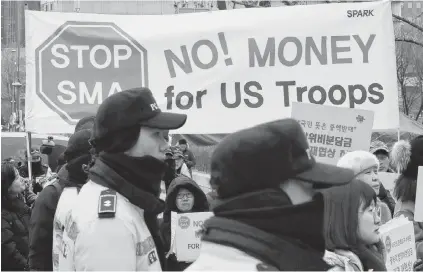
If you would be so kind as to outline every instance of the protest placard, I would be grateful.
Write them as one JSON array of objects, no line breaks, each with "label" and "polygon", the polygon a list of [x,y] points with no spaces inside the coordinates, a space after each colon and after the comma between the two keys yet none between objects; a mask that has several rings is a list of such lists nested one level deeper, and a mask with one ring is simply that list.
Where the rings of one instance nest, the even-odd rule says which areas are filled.
[{"label": "protest placard", "polygon": [[414,215],[414,220],[418,222],[423,222],[423,166],[419,166],[418,173],[417,185],[416,194],[415,208]]},{"label": "protest placard", "polygon": [[382,242],[384,243],[386,256],[385,259],[385,264],[388,271],[413,271],[413,265],[417,259],[416,254],[414,230],[413,223],[406,218],[402,216],[393,219],[380,227],[379,230]]},{"label": "protest placard", "polygon": [[199,231],[202,227],[204,222],[214,214],[211,212],[200,212],[196,213],[185,213],[177,215],[177,222],[175,228],[175,245],[174,250],[178,261],[191,262],[195,261],[200,254],[201,244],[201,235]]},{"label": "protest placard", "polygon": [[294,102],[292,108],[292,117],[300,123],[304,130],[310,146],[310,153],[320,162],[332,164],[336,164],[340,158],[348,152],[356,150],[369,150],[370,145],[374,114],[370,111],[312,104],[300,103]]},{"label": "protest placard", "polygon": [[[144,15],[136,16],[104,14],[69,13],[26,11],[26,107],[25,112],[27,129],[34,132],[73,133],[74,126],[81,117],[93,115],[104,99],[117,92],[133,87],[148,86],[156,97],[158,105],[162,110],[189,114],[186,124],[175,133],[195,134],[208,133],[229,133],[258,124],[290,116],[292,101],[371,110],[375,112],[375,129],[397,129],[399,124],[394,35],[390,0],[366,2],[252,9],[240,9],[216,12],[155,16]],[[352,18],[351,11],[372,10],[372,16]]]}]

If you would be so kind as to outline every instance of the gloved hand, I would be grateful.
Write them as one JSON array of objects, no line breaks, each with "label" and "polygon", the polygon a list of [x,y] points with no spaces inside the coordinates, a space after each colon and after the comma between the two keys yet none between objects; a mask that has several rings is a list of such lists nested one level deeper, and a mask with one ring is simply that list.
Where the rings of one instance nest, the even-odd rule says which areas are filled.
[{"label": "gloved hand", "polygon": [[413,268],[414,271],[423,271],[423,260],[421,259],[416,259],[418,260],[414,263]]}]

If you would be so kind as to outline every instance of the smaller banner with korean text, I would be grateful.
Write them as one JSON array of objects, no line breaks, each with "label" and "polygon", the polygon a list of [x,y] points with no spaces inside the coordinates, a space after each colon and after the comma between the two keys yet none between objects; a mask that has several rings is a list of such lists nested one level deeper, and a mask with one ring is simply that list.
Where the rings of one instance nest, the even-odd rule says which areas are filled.
[{"label": "smaller banner with korean text", "polygon": [[413,223],[403,216],[401,216],[391,220],[379,228],[380,236],[385,248],[385,254],[386,252],[385,261],[387,271],[413,271],[413,266],[416,260],[415,240]]},{"label": "smaller banner with korean text", "polygon": [[310,147],[311,154],[320,162],[330,164],[336,164],[340,158],[348,152],[356,150],[369,150],[371,139],[374,115],[373,111],[319,105],[294,102],[292,106],[292,112],[291,116],[299,122],[305,131]]},{"label": "smaller banner with korean text", "polygon": [[178,261],[189,262],[194,262],[198,257],[200,253],[201,245],[201,230],[203,225],[206,220],[213,216],[213,212],[207,212],[187,213],[179,214],[172,212],[172,220],[171,225],[172,237],[171,252],[175,254]]}]

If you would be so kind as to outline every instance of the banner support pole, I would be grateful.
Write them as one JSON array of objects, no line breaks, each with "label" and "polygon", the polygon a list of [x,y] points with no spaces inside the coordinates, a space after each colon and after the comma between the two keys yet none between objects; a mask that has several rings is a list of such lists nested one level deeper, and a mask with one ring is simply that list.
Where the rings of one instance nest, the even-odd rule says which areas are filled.
[{"label": "banner support pole", "polygon": [[32,185],[32,172],[31,155],[31,132],[26,132],[26,149],[27,155],[28,161],[27,159],[28,167],[28,176],[30,180],[30,181]]}]

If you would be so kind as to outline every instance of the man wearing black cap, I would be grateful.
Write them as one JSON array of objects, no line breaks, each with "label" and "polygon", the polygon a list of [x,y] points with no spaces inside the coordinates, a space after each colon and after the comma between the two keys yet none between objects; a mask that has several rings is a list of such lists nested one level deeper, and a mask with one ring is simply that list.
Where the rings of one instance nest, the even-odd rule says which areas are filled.
[{"label": "man wearing black cap", "polygon": [[168,130],[182,127],[186,121],[186,115],[161,112],[150,90],[145,88],[137,88],[117,93],[107,98],[100,106],[97,113],[91,143],[98,154],[93,165],[89,168],[89,180],[81,189],[77,197],[76,205],[72,209],[65,226],[63,236],[68,264],[74,270],[111,270],[120,271],[161,270],[164,259],[163,247],[161,243],[156,216],[164,211],[164,202],[159,199],[161,182],[165,168],[165,154],[168,147]]},{"label": "man wearing black cap", "polygon": [[[370,152],[376,156],[379,161],[379,172],[395,173],[390,167],[390,163],[389,152],[388,146],[384,143],[380,141],[376,140],[371,143],[370,148]],[[396,203],[390,192],[386,189],[380,180],[380,187],[378,195],[378,198],[388,206],[391,212],[393,216]]]},{"label": "man wearing black cap", "polygon": [[65,163],[59,172],[56,180],[44,188],[39,194],[36,202],[32,211],[32,215],[30,221],[29,240],[29,264],[31,270],[44,271],[53,271],[52,251],[53,239],[53,225],[55,213],[64,187],[80,188],[87,180],[87,174],[83,171],[82,166],[89,163],[91,159],[89,141],[93,124],[94,116],[82,118],[75,127],[75,132],[69,139],[67,148],[63,155]]},{"label": "man wearing black cap", "polygon": [[184,162],[188,168],[191,175],[192,177],[192,169],[196,164],[195,156],[189,148],[186,139],[180,139],[178,142],[179,149],[181,150],[184,156]]},{"label": "man wearing black cap", "polygon": [[[45,178],[50,171],[49,166],[43,162],[39,148],[31,148],[31,156],[28,160],[28,155],[25,150],[25,161],[18,170],[20,175],[25,178],[29,178],[32,184],[32,189],[35,194],[37,194],[42,191],[43,187],[37,180],[37,179],[41,178],[44,182]],[[29,159],[31,162],[32,177],[29,177],[28,163]]]},{"label": "man wearing black cap", "polygon": [[213,211],[215,215],[204,224],[201,253],[198,259],[187,270],[266,270],[295,271],[326,270],[330,268],[322,259],[325,249],[325,242],[322,235],[324,206],[322,196],[318,194],[314,195],[316,189],[345,184],[351,181],[354,176],[353,171],[334,166],[317,163],[309,151],[309,146],[301,126],[294,119],[286,119],[259,125],[227,136],[216,148],[212,156],[210,185],[217,191],[218,198]]}]

